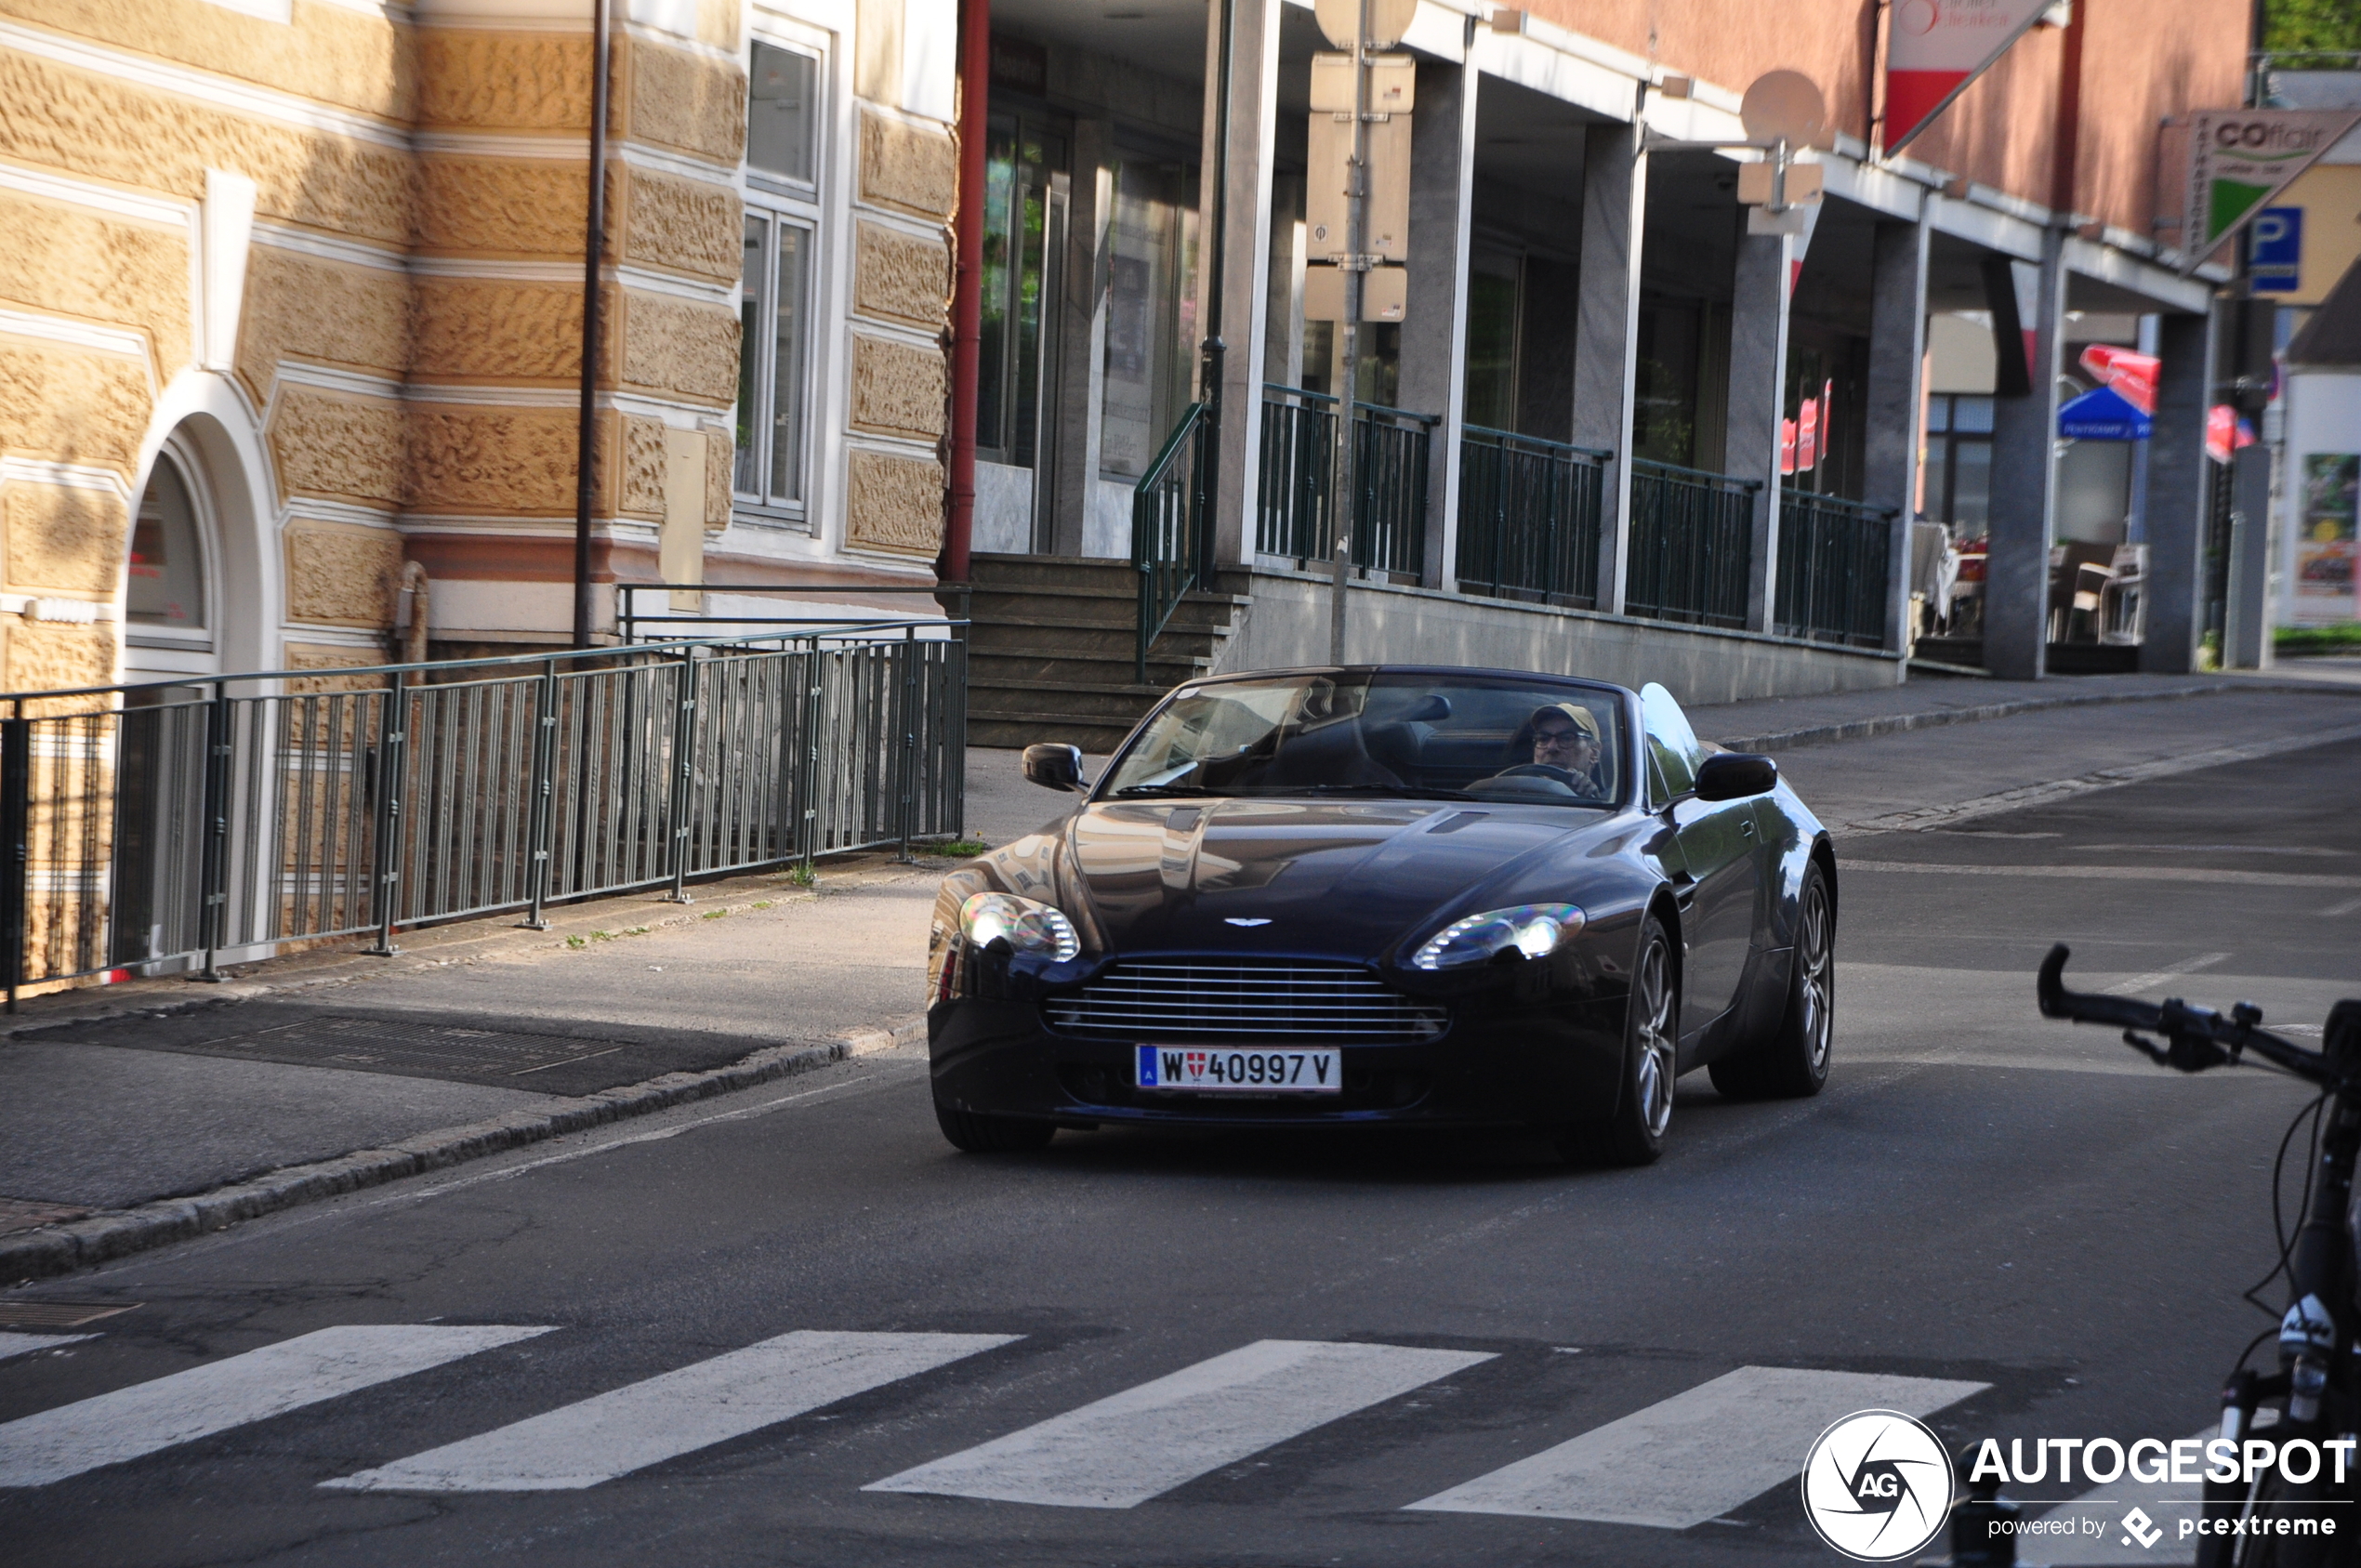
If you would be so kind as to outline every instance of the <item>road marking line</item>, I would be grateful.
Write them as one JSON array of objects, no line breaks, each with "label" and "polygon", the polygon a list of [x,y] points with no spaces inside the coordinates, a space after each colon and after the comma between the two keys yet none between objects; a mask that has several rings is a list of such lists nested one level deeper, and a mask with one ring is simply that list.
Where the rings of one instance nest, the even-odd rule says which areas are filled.
[{"label": "road marking line", "polygon": [[2219,885],[2275,887],[2361,888],[2361,876],[2262,872],[2162,866],[2083,866],[2052,864],[1984,865],[1873,861],[1848,859],[1840,861],[1840,873],[1896,873],[1962,876],[2041,877],[2083,880],[2199,882]]},{"label": "road marking line", "polygon": [[551,1331],[546,1327],[390,1324],[332,1327],[0,1425],[0,1487],[43,1485],[353,1392],[484,1351]]},{"label": "road marking line", "polygon": [[1493,1354],[1353,1343],[1260,1340],[997,1439],[872,1483],[863,1490],[932,1494],[1078,1508],[1129,1509],[1222,1466],[1493,1358]]},{"label": "road marking line", "polygon": [[[2072,1535],[2028,1537],[2022,1544],[2021,1554],[2050,1568],[2096,1568],[2134,1563],[2190,1564],[2195,1562],[2196,1541],[2180,1537],[2179,1521],[2196,1517],[2202,1506],[2203,1482],[2141,1482],[2127,1474],[2041,1516],[2046,1519],[2096,1520],[2097,1534],[2084,1524]],[[2130,1540],[2121,1522],[2135,1507],[2144,1510],[2154,1523],[2167,1531],[2167,1538],[2149,1550]],[[2200,1442],[2220,1436],[2218,1426],[2209,1426],[2192,1435]]]},{"label": "road marking line", "polygon": [[0,1361],[98,1337],[90,1334],[41,1335],[14,1332],[0,1332]]},{"label": "road marking line", "polygon": [[483,1492],[582,1489],[726,1441],[1022,1337],[1009,1335],[796,1331],[376,1469],[321,1483],[326,1488],[368,1491]]},{"label": "road marking line", "polygon": [[2318,911],[2319,915],[2331,917],[2346,916],[2361,911],[2361,897],[2345,901]]},{"label": "road marking line", "polygon": [[2155,988],[2169,981],[2202,970],[2227,960],[2231,955],[2227,953],[2213,953],[2199,955],[2173,966],[2132,977],[2104,989],[2102,994],[2117,996],[2137,995]]},{"label": "road marking line", "polygon": [[1896,831],[1922,831],[2026,807],[2051,804],[2093,791],[2331,744],[2361,737],[2361,726],[2347,726],[2098,771],[2075,778],[2028,785],[1953,803],[1898,811],[1845,824],[1848,832],[1865,834]]},{"label": "road marking line", "polygon": [[1723,1514],[1800,1473],[1813,1442],[1829,1424],[1855,1411],[1878,1407],[1922,1416],[1985,1390],[1985,1383],[1841,1372],[1747,1366],[1408,1507],[1414,1509],[1545,1517],[1686,1529]]}]

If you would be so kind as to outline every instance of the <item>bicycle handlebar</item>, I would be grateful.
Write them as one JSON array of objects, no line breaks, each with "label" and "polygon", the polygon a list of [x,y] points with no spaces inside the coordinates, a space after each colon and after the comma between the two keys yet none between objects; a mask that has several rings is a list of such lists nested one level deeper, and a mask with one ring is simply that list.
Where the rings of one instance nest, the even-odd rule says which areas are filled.
[{"label": "bicycle handlebar", "polygon": [[[2043,1016],[2122,1027],[2125,1042],[2161,1064],[2190,1074],[2234,1062],[2249,1048],[2292,1074],[2324,1087],[2342,1081],[2326,1057],[2259,1028],[2262,1012],[2249,1002],[2235,1005],[2229,1017],[2171,998],[2159,1005],[2134,998],[2067,991],[2062,982],[2069,948],[2054,943],[2038,968],[2036,992]],[[2142,1035],[2142,1030],[2163,1035],[2170,1044],[2162,1048]]]}]

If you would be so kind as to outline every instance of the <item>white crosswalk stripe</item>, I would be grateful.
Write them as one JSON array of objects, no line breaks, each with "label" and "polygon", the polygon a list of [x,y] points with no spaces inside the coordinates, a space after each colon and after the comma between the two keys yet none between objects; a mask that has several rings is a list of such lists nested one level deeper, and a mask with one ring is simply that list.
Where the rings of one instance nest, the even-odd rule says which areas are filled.
[{"label": "white crosswalk stripe", "polygon": [[1332,1421],[1491,1359],[1493,1354],[1352,1343],[1261,1340],[974,1447],[872,1483],[864,1490],[932,1494],[1080,1508],[1128,1509],[1202,1475]]},{"label": "white crosswalk stripe", "polygon": [[376,1469],[322,1483],[333,1489],[457,1492],[582,1489],[739,1436],[1022,1337],[1009,1335],[796,1331]]},{"label": "white crosswalk stripe", "polygon": [[0,1361],[14,1357],[96,1337],[89,1334],[45,1335],[0,1331]]},{"label": "white crosswalk stripe", "polygon": [[336,1326],[0,1425],[0,1488],[42,1485],[280,1415],[549,1331],[542,1327],[394,1324]]},{"label": "white crosswalk stripe", "polygon": [[1535,1516],[1683,1529],[1701,1523],[1799,1474],[1812,1442],[1832,1422],[1857,1410],[1881,1408],[1922,1416],[1984,1390],[1983,1383],[1840,1372],[1746,1366],[1522,1460],[1411,1505],[1416,1509]]}]

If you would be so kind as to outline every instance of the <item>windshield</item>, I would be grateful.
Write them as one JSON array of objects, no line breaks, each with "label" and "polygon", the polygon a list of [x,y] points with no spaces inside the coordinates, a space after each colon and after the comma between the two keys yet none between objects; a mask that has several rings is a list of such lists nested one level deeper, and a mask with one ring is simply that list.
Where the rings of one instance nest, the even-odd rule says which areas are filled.
[{"label": "windshield", "polygon": [[1378,670],[1208,683],[1181,689],[1123,755],[1103,785],[1101,798],[1340,794],[1479,799],[1600,807],[1623,797],[1629,754],[1617,693],[1603,688],[1532,678]]}]

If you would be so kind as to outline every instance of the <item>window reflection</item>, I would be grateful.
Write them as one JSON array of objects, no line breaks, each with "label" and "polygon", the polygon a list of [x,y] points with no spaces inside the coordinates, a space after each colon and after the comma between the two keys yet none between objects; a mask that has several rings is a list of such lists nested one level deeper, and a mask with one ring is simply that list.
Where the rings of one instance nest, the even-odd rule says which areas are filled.
[{"label": "window reflection", "polygon": [[187,483],[169,456],[159,455],[136,517],[127,571],[125,617],[129,623],[175,630],[199,631],[206,626],[204,564],[199,524]]}]

